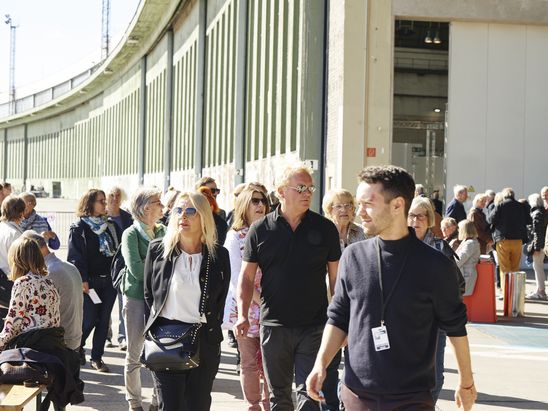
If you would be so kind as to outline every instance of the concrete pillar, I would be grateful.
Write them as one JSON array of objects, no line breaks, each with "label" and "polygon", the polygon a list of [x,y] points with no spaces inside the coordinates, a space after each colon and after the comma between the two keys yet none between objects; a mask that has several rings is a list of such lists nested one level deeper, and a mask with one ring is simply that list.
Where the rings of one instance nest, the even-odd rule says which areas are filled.
[{"label": "concrete pillar", "polygon": [[244,182],[245,180],[245,129],[246,77],[247,55],[247,34],[248,4],[246,0],[237,2],[238,7],[237,12],[237,38],[236,42],[237,46],[236,57],[235,106],[235,117],[234,156],[234,163],[235,167],[234,186]]},{"label": "concrete pillar", "polygon": [[207,26],[207,0],[198,0],[198,5],[199,9],[198,16],[197,62],[196,73],[196,109],[195,113],[196,117],[195,156],[194,166],[196,179],[201,177],[203,165],[203,149],[204,127],[203,121],[204,115],[205,65],[206,28]]},{"label": "concrete pillar", "polygon": [[146,82],[147,62],[147,57],[145,54],[141,60],[140,74],[141,74],[139,94],[139,131],[138,154],[138,180],[140,186],[144,184],[145,154],[146,146],[146,124],[147,102]]},{"label": "concrete pillar", "polygon": [[166,82],[165,99],[164,128],[164,168],[163,189],[165,193],[170,185],[170,174],[172,169],[173,121],[173,61],[174,43],[173,30],[169,30],[166,34],[167,40]]},{"label": "concrete pillar", "polygon": [[[325,64],[325,15],[326,9],[325,0],[303,0],[300,23],[301,41],[299,52],[299,58],[300,108],[297,119],[298,123],[298,145],[299,157],[303,160],[313,160],[310,165],[315,167],[314,179],[316,186],[322,187],[323,175],[322,143],[324,135],[324,86]],[[322,190],[319,190],[313,197],[311,208],[316,211],[321,210]]]},{"label": "concrete pillar", "polygon": [[23,168],[23,190],[26,191],[27,189],[28,167],[28,125],[29,124],[25,123],[24,128],[24,147]]},{"label": "concrete pillar", "polygon": [[356,174],[366,165],[389,163],[391,147],[393,55],[393,20],[390,1],[380,0],[329,1],[329,44],[327,115],[327,136],[326,189],[343,187],[353,192],[357,184]]}]

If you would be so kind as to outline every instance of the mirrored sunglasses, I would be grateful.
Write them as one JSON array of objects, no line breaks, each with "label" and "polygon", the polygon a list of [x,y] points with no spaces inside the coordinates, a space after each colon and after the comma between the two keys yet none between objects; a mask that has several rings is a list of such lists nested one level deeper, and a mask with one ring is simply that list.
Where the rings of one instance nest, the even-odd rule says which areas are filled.
[{"label": "mirrored sunglasses", "polygon": [[188,217],[192,217],[196,216],[197,212],[197,209],[193,207],[181,208],[183,207],[175,207],[174,209],[173,207],[173,212],[178,215],[182,215],[183,213]]}]

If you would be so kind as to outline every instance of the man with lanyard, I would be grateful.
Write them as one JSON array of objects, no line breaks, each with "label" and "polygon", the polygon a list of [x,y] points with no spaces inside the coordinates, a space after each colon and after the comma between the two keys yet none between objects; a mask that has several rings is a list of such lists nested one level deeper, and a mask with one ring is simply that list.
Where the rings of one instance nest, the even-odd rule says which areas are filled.
[{"label": "man with lanyard", "polygon": [[446,331],[456,356],[460,382],[455,394],[457,406],[470,410],[477,396],[473,380],[466,328],[466,309],[461,300],[456,273],[456,265],[436,250],[416,238],[414,231],[407,226],[407,216],[414,193],[414,180],[405,170],[392,166],[368,167],[361,172],[357,195],[360,215],[366,234],[376,237],[348,246],[341,259],[335,294],[328,311],[328,320],[314,368],[307,380],[308,393],[313,398],[321,400],[320,390],[326,374],[326,366],[344,341],[348,338],[342,399],[347,410],[409,410],[418,411],[435,409],[430,391],[435,385],[435,356],[438,327]]},{"label": "man with lanyard", "polygon": [[[313,366],[320,344],[327,311],[326,270],[329,277],[330,290],[333,291],[337,273],[338,261],[341,254],[337,228],[332,222],[309,209],[315,187],[309,170],[301,166],[286,168],[276,192],[282,205],[251,225],[246,241],[237,291],[238,319],[234,329],[237,338],[245,338],[249,329],[248,312],[253,293],[255,275],[259,267],[262,271],[261,314],[261,340],[264,370],[271,394],[272,411],[293,411],[292,392],[293,374],[295,378],[298,410],[319,410],[319,404],[307,396],[305,381]],[[336,359],[328,370],[329,382],[324,390],[329,392],[328,403],[329,410],[338,410],[338,400],[336,395],[338,363]]]}]

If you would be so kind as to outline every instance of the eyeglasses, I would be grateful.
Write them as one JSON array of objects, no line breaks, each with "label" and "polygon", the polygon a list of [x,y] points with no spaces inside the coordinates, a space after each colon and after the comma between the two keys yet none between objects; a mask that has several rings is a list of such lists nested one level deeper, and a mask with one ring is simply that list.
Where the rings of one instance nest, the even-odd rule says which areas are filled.
[{"label": "eyeglasses", "polygon": [[222,189],[216,188],[210,188],[210,189],[212,193],[212,194],[216,195],[220,194],[221,190]]},{"label": "eyeglasses", "polygon": [[178,215],[182,215],[183,213],[188,217],[190,218],[195,217],[197,213],[197,209],[193,207],[181,208],[183,207],[175,207],[174,209],[173,207],[173,212]]},{"label": "eyeglasses", "polygon": [[408,219],[411,220],[416,219],[419,221],[424,221],[427,217],[427,215],[425,214],[417,214],[409,213],[408,215]]},{"label": "eyeglasses", "polygon": [[95,200],[96,203],[99,203],[105,205],[107,204],[107,201],[103,199],[104,200]]},{"label": "eyeglasses", "polygon": [[354,205],[349,203],[344,203],[342,204],[334,204],[332,207],[333,209],[337,211],[348,210],[354,209]]},{"label": "eyeglasses", "polygon": [[307,191],[311,194],[316,190],[316,187],[314,185],[308,186],[307,186],[303,184],[299,184],[301,185],[293,186],[286,186],[296,191],[300,194],[302,194]]},{"label": "eyeglasses", "polygon": [[251,203],[256,206],[260,204],[261,203],[265,206],[269,205],[268,204],[267,200],[263,198],[251,198]]}]

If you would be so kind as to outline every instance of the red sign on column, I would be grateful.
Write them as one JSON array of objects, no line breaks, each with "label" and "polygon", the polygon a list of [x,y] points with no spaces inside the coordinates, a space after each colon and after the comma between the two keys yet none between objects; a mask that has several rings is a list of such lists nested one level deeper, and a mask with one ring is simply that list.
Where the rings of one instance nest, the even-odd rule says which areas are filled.
[{"label": "red sign on column", "polygon": [[369,157],[376,157],[376,148],[372,147],[367,147],[366,152],[366,156]]}]

